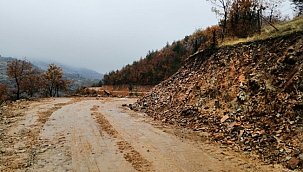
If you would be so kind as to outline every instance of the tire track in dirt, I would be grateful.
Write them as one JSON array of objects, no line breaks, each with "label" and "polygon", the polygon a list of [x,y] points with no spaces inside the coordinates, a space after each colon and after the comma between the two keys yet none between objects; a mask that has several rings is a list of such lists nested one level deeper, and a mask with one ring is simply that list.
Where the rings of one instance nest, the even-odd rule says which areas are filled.
[{"label": "tire track in dirt", "polygon": [[[162,126],[158,128],[154,125],[150,124],[153,120],[146,117],[142,114],[136,113],[120,106],[125,103],[128,104],[134,101],[133,99],[103,98],[100,100],[84,98],[79,102],[65,98],[63,99],[48,99],[22,109],[25,115],[16,120],[11,126],[0,124],[0,128],[4,129],[0,134],[5,133],[7,137],[1,137],[0,144],[0,171],[111,171],[126,171],[130,172],[137,171],[247,171],[263,171],[257,168],[251,163],[240,165],[244,161],[240,161],[234,154],[229,154],[216,147],[212,148],[204,144],[197,145],[182,138],[176,137],[175,128],[170,129]],[[181,133],[183,138],[186,133]],[[65,102],[59,105],[58,102]]]},{"label": "tire track in dirt", "polygon": [[101,149],[98,143],[100,139],[99,133],[94,121],[91,117],[88,105],[91,100],[83,99],[88,101],[76,102],[70,105],[65,106],[53,113],[44,126],[39,136],[39,139],[43,145],[47,145],[44,151],[38,154],[36,164],[27,170],[31,171],[47,171],[45,170],[54,171],[101,171],[99,162],[103,162],[101,154]]},{"label": "tire track in dirt", "polygon": [[[73,99],[68,102],[63,103],[47,102],[50,101],[46,99],[42,99],[37,102],[20,102],[21,109],[14,109],[9,112],[13,114],[16,113],[16,114],[21,113],[20,117],[17,119],[15,124],[11,125],[2,126],[0,127],[6,128],[5,137],[9,137],[11,139],[6,139],[1,142],[4,143],[0,146],[2,159],[1,157],[0,171],[13,171],[28,168],[32,166],[35,163],[38,152],[42,147],[38,138],[42,128],[48,119],[52,114],[54,112],[66,105],[73,103],[78,100]],[[22,120],[29,118],[30,115],[33,120],[29,124]],[[32,114],[28,114],[29,112],[25,111],[24,108],[28,108],[32,111],[31,107],[36,109],[31,112]],[[63,99],[58,101],[64,101]]]},{"label": "tire track in dirt", "polygon": [[137,151],[126,141],[118,141],[117,144],[116,144],[121,152],[122,154],[124,151],[124,159],[130,163],[131,163],[134,168],[139,171],[153,171],[152,168],[152,164],[146,159]]},{"label": "tire track in dirt", "polygon": [[100,124],[100,134],[102,137],[102,131],[104,131],[108,134],[114,138],[117,138],[118,137],[118,133],[112,126],[108,121],[102,114],[97,112],[93,112],[91,115],[95,116],[96,118],[97,123]]},{"label": "tire track in dirt", "polygon": [[[169,132],[170,127],[161,127],[157,128],[154,124],[152,127],[149,123],[155,123],[152,119],[146,117],[141,113],[137,113],[121,106],[123,104],[128,104],[132,100],[126,99],[117,99],[114,101],[103,101],[98,112],[102,114],[123,137],[124,140],[131,144],[133,148],[150,161],[151,161],[155,170],[162,171],[227,171],[261,171],[280,171],[280,169],[273,169],[270,167],[257,165],[257,162],[248,160],[248,159],[241,157],[237,157],[237,154],[233,154],[227,150],[226,151],[216,146],[208,145],[202,141],[196,144],[189,138],[181,138],[176,136],[176,134]],[[180,129],[170,128],[174,131],[178,131]],[[187,135],[180,130],[182,133],[182,137]],[[199,137],[201,141],[201,136],[199,136]]]},{"label": "tire track in dirt", "polygon": [[[100,129],[101,130],[99,130],[101,137],[103,132],[107,132],[106,133],[114,138],[117,138],[118,140],[116,143],[116,145],[120,151],[120,153],[124,153],[123,154],[124,159],[128,162],[138,171],[154,171],[152,167],[152,163],[150,162],[146,159],[137,151],[132,147],[130,143],[122,139],[122,138],[119,134],[113,127],[110,123],[101,113],[97,112],[93,112],[92,115],[96,117],[96,120],[99,125]],[[99,109],[94,106],[93,105],[92,111],[97,111],[95,110]]]},{"label": "tire track in dirt", "polygon": [[[115,145],[117,139],[104,132],[100,134],[101,127],[96,121],[96,117],[91,115],[92,105],[96,104],[98,105],[92,106],[97,109],[100,101],[85,98],[87,100],[67,106],[54,113],[44,128],[45,129],[40,137],[45,138],[47,143],[54,145],[56,145],[59,135],[65,135],[66,140],[61,147],[51,148],[38,157],[40,164],[35,165],[36,168],[32,171],[43,171],[46,169],[51,169],[51,171],[127,171],[132,172],[136,170],[119,154],[119,150]],[[70,159],[64,160],[69,157],[63,156],[68,152],[70,152]],[[62,157],[58,155],[59,151],[63,153]]]},{"label": "tire track in dirt", "polygon": [[[71,153],[72,151],[72,162],[74,169],[74,170],[81,171],[97,171],[95,172],[101,171],[98,166],[98,162],[96,162],[100,160],[98,158],[93,156],[96,152],[101,152],[101,148],[97,149],[91,144],[95,144],[98,142],[94,139],[87,139],[87,137],[80,134],[85,132],[86,131],[82,131],[77,128],[78,131],[74,131],[77,129],[73,127],[73,133],[78,133],[72,135],[72,139],[70,139],[77,142],[75,142],[76,146],[72,147]],[[88,126],[88,130],[93,132],[90,134],[93,136],[95,135],[94,131],[95,131],[92,126]]]},{"label": "tire track in dirt", "polygon": [[46,122],[52,114],[56,111],[60,109],[64,106],[69,105],[82,100],[78,99],[73,99],[68,102],[64,103],[58,103],[54,104],[54,107],[52,107],[49,109],[45,111],[40,111],[38,112],[38,116],[37,123],[30,125],[30,128],[33,128],[28,136],[29,137],[31,137],[30,141],[31,140],[29,145],[35,145],[30,148],[30,152],[27,161],[27,167],[29,167],[35,163],[38,152],[37,150],[40,150],[41,146],[41,144],[38,138],[41,131]]}]

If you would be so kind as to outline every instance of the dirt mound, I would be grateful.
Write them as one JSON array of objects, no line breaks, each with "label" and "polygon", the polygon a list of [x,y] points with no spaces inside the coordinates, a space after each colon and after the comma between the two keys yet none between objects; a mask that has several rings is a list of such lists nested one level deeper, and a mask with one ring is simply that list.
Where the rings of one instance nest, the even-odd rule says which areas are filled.
[{"label": "dirt mound", "polygon": [[227,145],[237,151],[255,155],[261,160],[268,163],[281,163],[286,166],[293,169],[302,164],[303,156],[303,104],[302,100],[303,92],[303,33],[301,32],[282,37],[225,47],[215,50],[206,50],[188,58],[185,65],[175,74],[167,80],[158,85],[147,95],[138,100],[131,108],[145,112],[156,120],[193,129],[202,132],[208,132],[211,139],[216,142]]}]

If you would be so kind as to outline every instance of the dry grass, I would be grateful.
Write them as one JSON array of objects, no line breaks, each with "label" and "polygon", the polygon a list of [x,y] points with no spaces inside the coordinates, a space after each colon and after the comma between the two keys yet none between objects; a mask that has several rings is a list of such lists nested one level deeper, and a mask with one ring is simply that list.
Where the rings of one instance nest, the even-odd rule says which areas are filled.
[{"label": "dry grass", "polygon": [[285,22],[277,23],[273,25],[278,28],[279,31],[276,31],[272,26],[268,25],[263,26],[263,27],[261,30],[261,34],[255,34],[254,36],[246,38],[226,38],[225,41],[220,44],[220,46],[230,45],[234,45],[239,43],[256,41],[259,40],[263,40],[271,37],[272,38],[273,38],[286,35],[292,33],[300,31],[303,31],[303,16],[295,18],[293,20]]}]

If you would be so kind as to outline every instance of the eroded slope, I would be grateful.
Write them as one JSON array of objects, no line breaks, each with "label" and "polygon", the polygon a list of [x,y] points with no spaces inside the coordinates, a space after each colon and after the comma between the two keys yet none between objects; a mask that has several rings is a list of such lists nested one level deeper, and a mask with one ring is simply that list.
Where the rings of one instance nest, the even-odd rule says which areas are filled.
[{"label": "eroded slope", "polygon": [[228,145],[235,150],[249,154],[253,153],[262,161],[270,163],[280,163],[293,169],[300,165],[303,159],[303,105],[302,101],[303,91],[303,33],[300,32],[278,38],[224,47],[217,50],[208,50],[197,54],[189,58],[184,66],[175,74],[167,80],[156,86],[150,93],[133,104],[132,108],[145,112],[156,119],[165,122],[190,128],[198,131],[209,132],[210,138],[219,143]]}]

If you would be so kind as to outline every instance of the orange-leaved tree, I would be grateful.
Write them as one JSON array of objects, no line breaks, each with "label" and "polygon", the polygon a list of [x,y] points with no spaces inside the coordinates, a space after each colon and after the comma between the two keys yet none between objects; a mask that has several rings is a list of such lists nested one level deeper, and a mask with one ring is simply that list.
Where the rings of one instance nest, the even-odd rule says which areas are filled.
[{"label": "orange-leaved tree", "polygon": [[26,80],[23,82],[23,86],[22,87],[24,91],[28,96],[33,97],[37,93],[41,93],[42,89],[44,85],[41,75],[43,73],[39,70],[34,68],[30,71],[29,75],[26,76]]},{"label": "orange-leaved tree", "polygon": [[205,0],[211,2],[213,6],[211,10],[219,17],[221,18],[221,24],[222,28],[223,36],[226,34],[226,30],[227,26],[228,15],[232,2],[232,0]]},{"label": "orange-leaved tree", "polygon": [[68,84],[72,82],[69,80],[64,80],[63,75],[62,68],[59,67],[53,64],[50,64],[49,67],[46,72],[42,74],[43,80],[44,80],[45,88],[46,88],[45,91],[46,96],[50,96],[52,97],[57,96],[58,98],[59,94],[59,90],[66,91],[68,91]]},{"label": "orange-leaved tree", "polygon": [[227,25],[227,31],[229,35],[237,37],[245,38],[254,34],[258,29],[258,11],[260,7],[258,1],[250,0],[234,0],[231,6],[231,8],[228,14]]},{"label": "orange-leaved tree", "polygon": [[[7,63],[7,71],[8,77],[12,78],[13,79],[15,83],[13,93],[15,94],[14,99],[18,100],[19,99],[20,99],[21,94],[24,93],[26,94],[27,90],[31,90],[32,92],[31,97],[35,93],[34,88],[38,91],[41,86],[42,85],[36,85],[36,76],[40,75],[38,71],[34,69],[33,68],[32,64],[25,59],[23,60],[17,60],[17,59]],[[38,88],[35,87],[37,86]]]},{"label": "orange-leaved tree", "polygon": [[0,84],[0,104],[7,99],[7,94],[8,90],[6,85],[2,84]]}]

